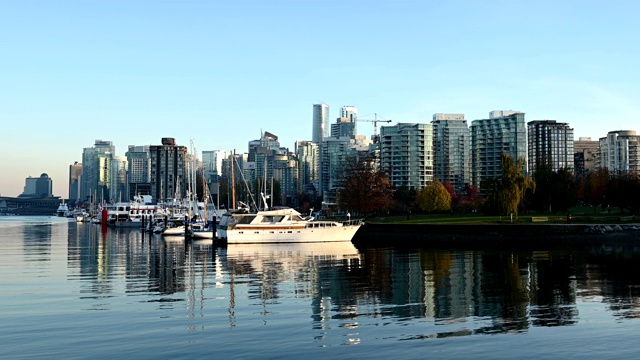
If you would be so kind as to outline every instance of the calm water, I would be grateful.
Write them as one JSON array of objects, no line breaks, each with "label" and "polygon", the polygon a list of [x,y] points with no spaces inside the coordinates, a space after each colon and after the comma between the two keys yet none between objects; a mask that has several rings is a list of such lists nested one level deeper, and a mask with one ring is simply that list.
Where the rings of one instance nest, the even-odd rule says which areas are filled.
[{"label": "calm water", "polygon": [[59,218],[0,216],[0,358],[14,359],[27,358],[125,358],[146,359],[173,358],[335,358],[474,358],[479,359],[640,358],[640,249],[599,249],[529,252],[370,248],[357,249],[349,243],[340,246],[318,245],[213,247],[210,242],[194,243],[142,234],[138,231],[109,229],[105,235],[97,225],[75,223]]}]

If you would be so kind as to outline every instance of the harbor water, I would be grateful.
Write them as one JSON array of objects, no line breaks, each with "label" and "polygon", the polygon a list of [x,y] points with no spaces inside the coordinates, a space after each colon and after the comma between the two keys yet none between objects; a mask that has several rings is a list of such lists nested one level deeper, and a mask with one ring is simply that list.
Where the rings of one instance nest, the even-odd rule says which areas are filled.
[{"label": "harbor water", "polygon": [[420,245],[397,247],[341,244],[245,245],[220,247],[209,241],[197,242],[142,233],[139,229],[111,229],[103,232],[100,226],[52,217],[0,216],[0,358],[13,359],[178,359],[211,358],[317,359],[326,358],[481,359],[640,358],[640,270],[640,246],[520,250],[506,249],[495,250],[430,248]]}]

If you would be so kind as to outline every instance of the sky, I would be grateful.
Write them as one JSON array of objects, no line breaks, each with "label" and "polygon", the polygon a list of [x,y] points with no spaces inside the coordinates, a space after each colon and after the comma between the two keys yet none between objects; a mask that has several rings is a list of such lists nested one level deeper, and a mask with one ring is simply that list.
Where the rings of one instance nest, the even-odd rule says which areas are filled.
[{"label": "sky", "polygon": [[[571,124],[575,137],[598,138],[613,130],[640,130],[640,93],[638,1],[542,0],[431,0],[215,1],[57,1],[3,0],[0,17],[0,196],[17,196],[24,191],[25,178],[46,173],[52,178],[54,196],[68,197],[69,164],[82,161],[82,151],[100,139],[114,142],[117,155],[124,155],[129,145],[158,145],[163,137],[174,137],[179,145],[192,146],[200,157],[203,150],[247,151],[247,143],[266,131],[278,135],[281,145],[293,149],[296,140],[312,140],[312,104],[328,103],[332,122],[345,105],[358,107],[359,117],[392,119],[391,125],[401,122],[430,122],[434,113],[463,113],[468,121],[487,118],[491,110],[518,110],[526,113],[525,121],[550,119]],[[359,122],[358,134],[372,136],[373,123]]]}]

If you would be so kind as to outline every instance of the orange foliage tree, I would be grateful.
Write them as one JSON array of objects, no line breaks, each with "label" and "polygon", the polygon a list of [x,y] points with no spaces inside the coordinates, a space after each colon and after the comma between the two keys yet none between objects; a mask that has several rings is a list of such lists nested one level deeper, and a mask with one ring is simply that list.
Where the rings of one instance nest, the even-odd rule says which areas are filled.
[{"label": "orange foliage tree", "polygon": [[348,157],[342,168],[343,180],[343,185],[338,191],[338,205],[341,210],[352,212],[352,213],[366,216],[373,213],[386,211],[393,206],[393,190],[388,177],[384,171],[380,170],[376,163],[375,158],[371,155]]}]

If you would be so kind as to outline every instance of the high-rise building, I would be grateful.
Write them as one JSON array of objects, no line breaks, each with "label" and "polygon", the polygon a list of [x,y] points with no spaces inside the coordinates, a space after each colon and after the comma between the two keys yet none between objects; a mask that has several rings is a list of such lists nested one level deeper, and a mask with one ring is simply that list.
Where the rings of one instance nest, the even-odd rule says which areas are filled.
[{"label": "high-rise building", "polygon": [[528,143],[528,160],[529,172],[532,176],[538,167],[545,166],[550,170],[556,172],[561,169],[565,169],[573,172],[574,166],[574,150],[573,129],[566,123],[559,123],[553,120],[535,120],[527,123]]},{"label": "high-rise building", "polygon": [[355,121],[350,118],[346,117],[342,117],[337,119],[335,123],[331,124],[331,137],[344,137],[355,138],[356,132],[356,125]]},{"label": "high-rise building", "polygon": [[115,154],[115,147],[111,141],[95,140],[94,146],[90,148],[84,148],[82,161],[83,167],[83,172],[80,192],[82,201],[90,201],[95,198],[96,201],[107,200],[110,194],[108,190],[109,179],[108,175],[110,169],[109,165],[111,157]]},{"label": "high-rise building", "polygon": [[295,153],[298,159],[298,191],[303,192],[311,196],[318,193],[319,189],[319,145],[310,141],[297,141],[295,144]]},{"label": "high-rise building", "polygon": [[202,160],[204,168],[206,174],[208,179],[212,175],[221,175],[222,171],[222,164],[223,160],[227,157],[226,151],[222,150],[215,150],[211,151],[202,151]]},{"label": "high-rise building", "polygon": [[76,201],[81,199],[81,178],[83,170],[82,164],[77,162],[73,162],[75,163],[69,166],[69,201]]},{"label": "high-rise building", "polygon": [[110,198],[116,201],[128,201],[134,199],[129,197],[129,193],[127,179],[127,172],[128,166],[127,157],[123,156],[113,156],[111,160],[110,183],[109,187],[110,191]]},{"label": "high-rise building", "polygon": [[357,118],[358,110],[356,107],[352,106],[343,106],[340,111],[341,115],[339,116],[342,118],[347,118],[354,122],[355,122]]},{"label": "high-rise building", "polygon": [[52,189],[52,179],[44,172],[36,181],[36,196],[38,197],[45,198],[53,196]]},{"label": "high-rise building", "polygon": [[434,176],[442,182],[447,181],[451,183],[457,192],[462,192],[465,185],[469,184],[471,179],[470,148],[471,141],[469,128],[463,114],[448,114],[438,113],[433,115],[433,119],[431,123],[433,127],[434,167]]},{"label": "high-rise building", "polygon": [[[525,114],[520,112],[501,117],[497,117],[472,121],[470,129],[471,135],[472,184],[479,187],[482,181],[492,179],[500,179],[502,175],[501,158],[503,153],[511,156],[516,163],[520,157],[526,162],[526,140]],[[526,164],[523,171],[527,171]]]},{"label": "high-rise building", "polygon": [[617,174],[623,174],[636,172],[640,171],[640,136],[636,135],[636,131],[632,130],[621,130],[617,131],[612,131],[608,132],[607,136],[599,139],[599,150],[598,157],[599,167],[608,169],[610,173]]},{"label": "high-rise building", "polygon": [[521,113],[520,111],[508,110],[492,110],[494,111],[490,111],[489,116],[490,119],[500,118],[519,113]]},{"label": "high-rise building", "polygon": [[298,159],[294,154],[287,151],[283,153],[275,153],[272,160],[273,176],[274,180],[280,184],[281,194],[280,204],[291,206],[298,206]]},{"label": "high-rise building", "polygon": [[37,178],[29,176],[29,177],[25,179],[25,185],[23,193],[19,197],[45,198],[53,196],[52,191],[52,181],[46,173],[43,173]]},{"label": "high-rise building", "polygon": [[127,172],[127,181],[128,195],[127,200],[132,200],[134,196],[151,195],[151,166],[150,147],[149,145],[139,146],[129,145],[126,155],[128,167]]},{"label": "high-rise building", "polygon": [[208,184],[210,194],[217,200],[219,200],[220,189],[219,184],[220,176],[222,176],[223,162],[227,156],[226,151],[222,150],[215,150],[211,151],[202,151],[202,160],[207,184]]},{"label": "high-rise building", "polygon": [[149,147],[151,160],[151,194],[156,201],[159,201],[176,198],[180,199],[186,197],[186,191],[188,187],[186,170],[187,152],[187,148],[184,146],[176,145],[175,138],[162,138],[162,145],[152,145]]},{"label": "high-rise building", "polygon": [[[287,153],[287,148],[281,148],[277,136],[269,132],[264,131],[259,141],[259,145],[249,149],[255,152],[254,159],[255,159],[256,177],[262,179],[262,181],[270,181],[273,177],[273,163],[274,155],[280,153]],[[253,158],[249,155],[249,159]]]},{"label": "high-rise building", "polygon": [[330,124],[329,109],[329,105],[322,103],[318,104],[313,104],[313,116],[312,137],[312,141],[319,144],[323,139],[330,136]]},{"label": "high-rise building", "polygon": [[574,167],[576,175],[586,175],[588,172],[593,171],[597,168],[597,157],[599,146],[599,141],[593,140],[589,137],[581,137],[576,141],[574,141]]},{"label": "high-rise building", "polygon": [[351,139],[347,137],[327,137],[320,143],[319,150],[320,157],[319,172],[319,196],[323,196],[323,202],[328,203],[335,203],[337,198],[336,190],[342,185],[341,170],[348,156],[353,153],[351,150]]},{"label": "high-rise building", "polygon": [[404,187],[411,189],[420,190],[426,186],[428,182],[433,181],[433,140],[432,125],[425,123],[399,123],[393,126],[382,126],[380,133],[380,161],[382,169],[388,172],[391,184],[397,187]]},{"label": "high-rise building", "polygon": [[[353,134],[355,135],[357,132],[357,122],[358,110],[356,107],[352,106],[343,106],[340,110],[340,118],[345,118],[349,119],[352,124],[353,122]],[[335,136],[332,133],[331,136]]]},{"label": "high-rise building", "polygon": [[20,196],[26,196],[30,197],[35,196],[36,192],[36,185],[38,178],[30,176],[25,179],[25,184],[22,195]]}]

